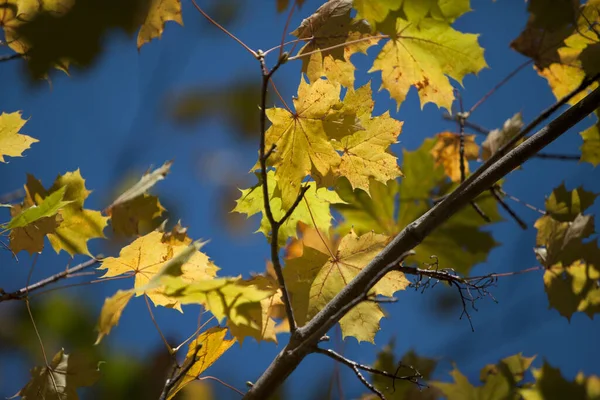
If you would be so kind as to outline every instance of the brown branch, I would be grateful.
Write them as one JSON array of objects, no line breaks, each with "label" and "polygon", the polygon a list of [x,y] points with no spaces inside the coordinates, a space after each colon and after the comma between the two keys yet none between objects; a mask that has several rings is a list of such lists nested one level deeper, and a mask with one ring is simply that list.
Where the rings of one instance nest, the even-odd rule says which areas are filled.
[{"label": "brown branch", "polygon": [[17,53],[13,54],[0,56],[0,62],[10,61],[11,60],[20,59],[24,57],[26,55],[21,53],[20,53]]},{"label": "brown branch", "polygon": [[296,200],[293,205],[284,216],[281,221],[277,221],[274,217],[270,204],[267,175],[266,150],[266,101],[268,86],[273,75],[281,65],[287,61],[287,54],[284,52],[270,72],[265,63],[264,54],[259,51],[259,59],[262,75],[261,99],[260,112],[260,136],[259,159],[261,171],[263,198],[265,213],[271,227],[270,248],[271,246],[271,259],[282,296],[290,328],[290,333],[294,333],[296,329],[296,324],[289,294],[284,280],[282,268],[279,256],[279,228],[291,214],[297,206],[303,197],[305,190],[301,190]]},{"label": "brown branch", "polygon": [[72,277],[73,274],[79,272],[92,266],[99,262],[104,256],[99,255],[94,258],[71,268],[68,268],[61,272],[44,279],[40,281],[13,292],[7,293],[0,289],[0,302],[11,300],[22,300],[31,292],[63,279]]},{"label": "brown branch", "polygon": [[174,367],[170,376],[165,382],[163,389],[159,397],[159,400],[166,400],[170,392],[176,383],[183,377],[184,377],[194,364],[195,364],[197,355],[202,346],[203,345],[199,345],[195,347],[195,352],[193,357],[188,364],[180,367],[177,367],[176,361],[174,364]]},{"label": "brown branch", "polygon": [[[437,228],[479,195],[555,140],[600,106],[600,87],[575,104],[546,126],[514,148],[512,143],[494,155],[489,163],[468,178],[447,197],[415,221],[408,225],[346,286],[320,311],[305,325],[297,329],[286,346],[276,357],[271,364],[245,395],[246,400],[267,398],[296,368],[307,355],[311,353],[321,337],[338,322],[349,309],[360,302],[367,291],[383,277],[382,272],[394,267],[394,263],[404,254],[415,247]],[[540,121],[546,118],[554,110],[550,110],[535,120]]]}]

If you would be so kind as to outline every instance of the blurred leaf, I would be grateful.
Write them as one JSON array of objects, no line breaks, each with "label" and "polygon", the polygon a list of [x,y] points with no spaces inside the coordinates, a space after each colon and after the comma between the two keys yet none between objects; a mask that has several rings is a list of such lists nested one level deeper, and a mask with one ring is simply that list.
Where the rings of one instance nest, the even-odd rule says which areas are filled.
[{"label": "blurred leaf", "polygon": [[541,369],[532,369],[535,381],[532,388],[521,389],[520,392],[524,400],[560,400],[564,399],[575,400],[597,400],[600,396],[600,377],[593,375],[587,377],[581,372],[575,377],[574,381],[568,381],[564,379],[559,369],[553,367],[545,361]]}]

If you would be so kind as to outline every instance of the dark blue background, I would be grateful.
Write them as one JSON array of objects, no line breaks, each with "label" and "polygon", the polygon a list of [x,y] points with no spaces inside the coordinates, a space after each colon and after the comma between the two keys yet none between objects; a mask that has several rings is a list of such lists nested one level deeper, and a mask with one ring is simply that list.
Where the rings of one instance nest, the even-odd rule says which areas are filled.
[{"label": "dark blue background", "polygon": [[[209,118],[191,128],[178,125],[168,118],[166,107],[171,94],[193,87],[209,87],[241,78],[253,79],[259,91],[261,73],[255,60],[233,41],[208,24],[186,0],[183,6],[185,28],[169,22],[161,40],[155,40],[137,52],[134,39],[116,33],[106,38],[106,50],[95,66],[85,71],[72,70],[72,77],[52,72],[52,85],[31,86],[18,62],[0,63],[3,84],[0,96],[0,112],[22,111],[29,120],[22,131],[40,140],[21,158],[13,158],[1,166],[0,194],[22,188],[28,171],[49,186],[57,175],[80,168],[88,188],[94,190],[85,206],[98,210],[108,205],[116,184],[132,169],[141,173],[151,165],[158,166],[168,159],[175,159],[171,174],[154,191],[174,205],[193,238],[212,239],[204,249],[221,269],[221,276],[263,271],[269,248],[262,235],[253,233],[259,220],[252,220],[239,235],[231,236],[218,213],[222,200],[218,183],[224,168],[247,186],[254,184],[252,176],[246,174],[255,161],[257,143],[240,139],[222,117]],[[398,355],[413,347],[420,354],[441,360],[435,378],[447,380],[452,360],[475,383],[481,367],[518,352],[537,356],[536,367],[544,357],[571,379],[578,371],[600,374],[600,348],[594,345],[600,332],[598,323],[579,313],[569,322],[554,310],[549,310],[540,272],[502,279],[493,293],[500,304],[485,300],[478,303],[479,312],[473,314],[474,334],[466,320],[459,320],[459,308],[441,316],[435,305],[440,288],[421,294],[410,291],[399,293],[399,303],[386,306],[388,314],[374,345],[346,340],[344,354],[362,363],[372,363],[378,350],[394,336]],[[472,5],[474,11],[461,17],[455,25],[461,31],[478,33],[490,68],[464,80],[463,98],[467,108],[526,59],[509,48],[510,41],[517,37],[527,20],[526,2],[510,0],[495,2],[476,0]],[[565,180],[569,189],[581,184],[598,192],[600,171],[587,164],[535,159],[507,177],[505,191],[543,209],[545,195]],[[545,80],[528,66],[477,110],[471,120],[492,129],[520,110],[526,123],[555,101]],[[441,111],[431,104],[421,110],[414,89],[397,114],[386,91],[376,95],[375,115],[389,109],[393,116],[405,122],[395,153],[417,148],[424,138],[456,126],[441,119]],[[535,229],[522,230],[505,214],[506,221],[493,226],[494,239],[503,244],[491,252],[488,262],[473,269],[475,274],[518,270],[537,265],[532,250],[535,244]],[[208,372],[243,390],[247,380],[255,381],[282,346],[248,340],[241,346],[235,345]],[[101,344],[142,359],[161,343],[141,299],[134,299],[125,311],[117,328]],[[229,28],[252,48],[266,49],[279,44],[286,16],[276,14],[274,1],[262,1],[243,8],[241,18]],[[306,389],[331,372],[332,361],[316,355],[307,358],[289,380],[289,399],[306,398]],[[167,336],[184,340],[196,327],[197,308],[191,307],[183,317],[173,310],[155,309],[158,320]],[[12,395],[26,382],[31,363],[11,357],[1,357],[0,397]],[[0,252],[1,287],[8,291],[23,287],[32,260],[23,252],[17,265],[7,252]],[[90,303],[97,316],[103,300],[130,282],[117,282],[65,290],[71,300]],[[274,78],[287,102],[294,95],[299,81],[300,62],[287,63]],[[37,263],[33,281],[63,269],[69,259],[62,254],[59,258],[48,245]],[[593,121],[589,118],[549,147],[547,151],[575,154],[582,142],[578,133]],[[375,92],[380,85],[379,74],[365,74],[378,48],[370,48],[369,56],[357,55],[357,87],[371,79]],[[357,397],[366,391],[350,371],[342,370],[346,398]],[[318,1],[308,1],[292,19],[292,28],[319,6]],[[513,203],[512,207],[532,226],[538,214]],[[205,169],[207,158],[224,160],[220,168]],[[238,398],[230,390],[218,388],[219,398]],[[21,305],[3,304],[0,308],[24,311]],[[101,251],[100,239],[90,242],[92,251]],[[77,256],[72,265],[85,259]],[[96,337],[90,332],[90,346]]]}]

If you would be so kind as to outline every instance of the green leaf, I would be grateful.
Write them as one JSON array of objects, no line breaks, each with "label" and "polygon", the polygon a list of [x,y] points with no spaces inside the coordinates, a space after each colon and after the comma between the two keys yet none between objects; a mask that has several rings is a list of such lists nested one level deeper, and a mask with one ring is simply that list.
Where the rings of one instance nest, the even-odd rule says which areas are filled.
[{"label": "green leaf", "polygon": [[541,369],[533,369],[532,372],[536,381],[532,388],[524,388],[519,391],[524,400],[561,400],[565,399],[574,400],[594,400],[600,398],[600,377],[593,375],[587,377],[580,372],[573,381],[567,381],[562,375],[559,369],[553,367],[545,361]]},{"label": "green leaf", "polygon": [[60,189],[46,197],[39,205],[28,208],[24,210],[19,214],[13,217],[10,222],[6,225],[6,229],[11,229],[23,227],[32,223],[42,218],[56,215],[61,208],[73,201],[63,201],[67,187],[63,185]]}]

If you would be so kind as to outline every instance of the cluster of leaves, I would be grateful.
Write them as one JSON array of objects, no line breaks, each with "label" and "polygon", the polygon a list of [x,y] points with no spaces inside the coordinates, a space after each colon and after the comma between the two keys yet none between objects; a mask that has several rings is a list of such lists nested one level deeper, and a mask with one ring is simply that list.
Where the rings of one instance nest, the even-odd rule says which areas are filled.
[{"label": "cluster of leaves", "polygon": [[[248,215],[263,214],[258,231],[272,240],[276,255],[285,245],[286,257],[283,272],[268,264],[266,272],[249,278],[217,276],[219,269],[202,250],[205,243],[192,240],[180,223],[168,231],[162,221],[165,207],[148,191],[169,173],[171,162],[145,175],[101,212],[83,207],[90,193],[79,170],[59,175],[47,190],[32,174],[27,177],[23,202],[10,206],[11,219],[0,226],[1,233],[10,235],[8,247],[14,252],[41,253],[46,237],[55,251],[92,256],[87,241],[103,237],[109,221],[115,236],[132,239],[116,256],[101,260],[102,279],[131,276],[134,285],[107,298],[99,316],[97,344],[116,326],[129,300],[143,296],[159,306],[181,310],[184,304],[199,304],[213,315],[218,325],[205,330],[193,339],[178,375],[167,392],[169,399],[199,375],[237,341],[241,343],[248,337],[277,343],[277,334],[290,328],[284,309],[283,276],[297,324],[303,326],[326,306],[402,229],[433,207],[434,199],[451,193],[470,173],[469,161],[487,160],[523,128],[521,114],[516,114],[479,144],[473,136],[444,131],[412,151],[404,151],[402,169],[390,148],[401,133],[402,123],[386,113],[374,116],[371,83],[355,89],[352,56],[380,43],[381,47],[368,72],[381,71],[382,85],[400,107],[412,86],[417,90],[422,106],[430,102],[450,111],[455,95],[450,79],[461,85],[463,78],[487,67],[477,35],[456,30],[451,24],[470,9],[468,0],[409,1],[329,0],[291,33],[305,44],[296,55],[278,60],[302,59],[302,75],[292,109],[286,104],[261,111],[271,124],[263,135],[264,155],[253,168],[259,183],[242,191],[234,211]],[[71,64],[87,65],[94,59],[106,29],[117,28],[138,33],[137,48],[161,35],[166,21],[182,22],[180,1],[137,1],[62,0],[50,2],[7,0],[0,5],[0,21],[9,47],[25,58],[34,77],[45,77],[51,67],[66,71]],[[600,259],[591,215],[583,214],[597,196],[580,188],[569,192],[562,185],[547,199],[546,214],[535,223],[538,230],[536,255],[546,269],[544,277],[550,304],[567,318],[579,310],[593,316],[600,308]],[[529,2],[531,17],[522,35],[513,42],[513,48],[533,59],[540,75],[546,78],[558,99],[579,86],[585,78],[598,74],[598,36],[595,26],[600,20],[600,2],[591,0],[580,8],[568,1],[550,12],[542,0]],[[497,245],[491,234],[481,229],[500,220],[496,195],[485,192],[424,239],[407,261],[426,265],[434,255],[439,265],[465,275]],[[520,384],[533,359],[516,355],[484,369],[481,386],[474,388],[458,370],[453,370],[454,383],[433,382],[432,396],[487,398],[549,398],[546,381],[557,381],[556,371],[546,364],[534,373],[536,384],[525,387]],[[41,393],[57,397],[76,398],[75,387],[90,385],[98,376],[98,368],[81,365],[77,358],[59,351],[49,365],[32,369],[32,380],[18,393],[25,398]],[[340,321],[342,335],[373,343],[384,313],[379,303],[366,301],[355,306]],[[19,112],[0,115],[0,158],[20,156],[36,140],[19,132],[26,122]],[[391,271],[370,289],[369,297],[391,297],[411,284],[401,271]],[[600,136],[597,124],[583,132],[582,160],[598,165]],[[598,378],[581,376],[563,386],[587,395],[598,388]],[[391,371],[393,362],[386,349],[377,362],[382,370]],[[390,392],[386,382],[374,380],[381,392]],[[424,362],[428,376],[436,363]],[[342,217],[333,227],[333,209]],[[419,364],[412,354],[404,361]],[[288,2],[278,1],[278,9],[284,9]],[[168,345],[171,355],[181,348]]]}]

